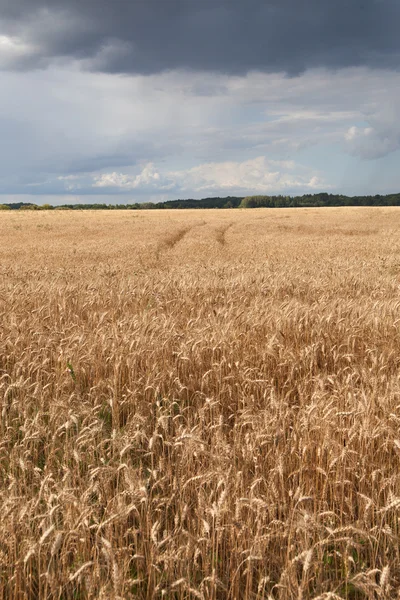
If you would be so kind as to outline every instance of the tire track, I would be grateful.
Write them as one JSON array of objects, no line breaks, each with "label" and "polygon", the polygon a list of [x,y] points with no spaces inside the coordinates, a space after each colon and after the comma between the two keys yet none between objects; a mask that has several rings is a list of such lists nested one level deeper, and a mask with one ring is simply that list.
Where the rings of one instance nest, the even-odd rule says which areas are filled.
[{"label": "tire track", "polygon": [[233,227],[234,223],[232,222],[227,225],[217,230],[216,229],[216,234],[215,238],[217,242],[218,243],[222,246],[226,246],[226,235],[229,230]]},{"label": "tire track", "polygon": [[171,250],[196,226],[191,226],[189,227],[184,227],[175,232],[171,234],[164,240],[160,244],[161,249]]},{"label": "tire track", "polygon": [[204,226],[207,222],[203,221],[190,226],[183,227],[176,231],[170,234],[164,239],[159,243],[156,249],[156,254],[158,258],[161,253],[166,251],[173,250],[179,242],[180,242],[193,230],[198,227]]}]

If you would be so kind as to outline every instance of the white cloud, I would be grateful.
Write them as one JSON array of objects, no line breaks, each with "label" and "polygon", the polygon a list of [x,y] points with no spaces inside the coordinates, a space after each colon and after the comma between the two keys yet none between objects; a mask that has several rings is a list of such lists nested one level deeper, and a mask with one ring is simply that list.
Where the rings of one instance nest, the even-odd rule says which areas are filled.
[{"label": "white cloud", "polygon": [[170,173],[169,176],[179,183],[183,190],[194,189],[199,192],[215,191],[219,190],[232,191],[275,193],[287,190],[293,190],[297,188],[312,188],[319,187],[324,184],[317,176],[292,161],[284,161],[268,160],[264,155],[241,162],[230,161],[217,163],[206,163],[187,170]]},{"label": "white cloud", "polygon": [[105,173],[94,178],[93,187],[119,191],[164,192],[172,189],[177,193],[195,194],[222,193],[276,193],[295,190],[299,188],[306,189],[328,188],[319,176],[292,161],[286,161],[268,160],[264,155],[241,162],[230,161],[205,163],[185,170],[159,172],[151,162],[137,174],[132,175],[120,172]]},{"label": "white cloud", "polygon": [[160,174],[156,171],[153,163],[148,163],[137,176],[131,176],[127,174],[119,173],[115,172],[102,174],[95,177],[93,187],[98,188],[116,188],[122,190],[133,190],[139,188],[146,188],[155,185],[160,179]]}]

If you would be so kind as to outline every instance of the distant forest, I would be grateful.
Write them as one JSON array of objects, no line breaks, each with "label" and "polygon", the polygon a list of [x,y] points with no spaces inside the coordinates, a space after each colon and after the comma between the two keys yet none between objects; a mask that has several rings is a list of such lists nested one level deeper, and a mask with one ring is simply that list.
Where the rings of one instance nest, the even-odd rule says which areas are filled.
[{"label": "distant forest", "polygon": [[150,202],[130,204],[103,204],[99,203],[93,204],[67,204],[59,206],[53,206],[49,204],[39,205],[20,202],[0,204],[0,210],[80,210],[84,209],[99,210],[133,210],[156,209],[180,209],[207,208],[211,209],[246,208],[255,208],[259,207],[274,208],[305,207],[329,207],[352,206],[400,206],[400,193],[396,194],[365,196],[349,196],[334,194],[321,193],[317,194],[308,194],[300,196],[276,195],[257,195],[242,197],[214,197],[202,199],[180,199],[157,203]]}]

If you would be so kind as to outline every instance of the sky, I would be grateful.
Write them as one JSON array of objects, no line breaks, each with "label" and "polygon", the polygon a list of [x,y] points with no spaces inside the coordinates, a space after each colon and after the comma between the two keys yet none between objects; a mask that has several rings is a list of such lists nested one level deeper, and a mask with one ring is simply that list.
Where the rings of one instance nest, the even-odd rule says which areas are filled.
[{"label": "sky", "polygon": [[215,196],[270,194],[294,195],[324,191],[352,195],[400,192],[400,0],[0,0],[0,202],[70,203],[87,202],[124,203]]}]

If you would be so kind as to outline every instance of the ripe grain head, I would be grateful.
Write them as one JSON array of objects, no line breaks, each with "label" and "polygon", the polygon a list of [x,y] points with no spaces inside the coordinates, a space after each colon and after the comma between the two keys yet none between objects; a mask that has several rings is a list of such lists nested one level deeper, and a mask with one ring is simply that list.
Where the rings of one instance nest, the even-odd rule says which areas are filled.
[{"label": "ripe grain head", "polygon": [[399,585],[399,461],[400,387],[398,379],[400,335],[398,208],[372,209],[299,209],[215,211],[71,212],[11,213],[1,214],[0,283],[0,598],[275,598],[388,598]]}]

